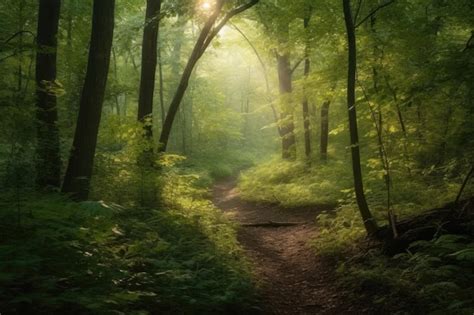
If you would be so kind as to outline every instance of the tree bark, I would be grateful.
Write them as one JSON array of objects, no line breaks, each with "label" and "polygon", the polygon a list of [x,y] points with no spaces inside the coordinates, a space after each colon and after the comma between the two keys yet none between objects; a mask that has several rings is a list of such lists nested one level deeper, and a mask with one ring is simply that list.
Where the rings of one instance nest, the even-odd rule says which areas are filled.
[{"label": "tree bark", "polygon": [[330,101],[325,101],[322,106],[321,109],[321,124],[320,153],[320,157],[322,161],[327,161],[328,157],[327,149],[328,149],[329,127],[329,111]]},{"label": "tree bark", "polygon": [[98,133],[110,61],[114,27],[114,16],[115,0],[94,0],[93,7],[92,29],[87,70],[83,89],[80,102],[80,106],[74,138],[69,160],[68,166],[63,184],[62,191],[71,195],[74,200],[84,200],[88,198],[89,192]]},{"label": "tree bark", "polygon": [[[159,89],[160,87],[159,96],[160,104],[161,118],[161,122],[163,126],[165,118],[164,91],[164,83],[163,68],[162,53],[161,51],[162,49],[160,44],[158,44],[157,51],[158,57],[159,77]],[[159,31],[158,34],[158,42],[160,41],[159,38]]]},{"label": "tree bark", "polygon": [[60,174],[61,165],[59,132],[57,124],[58,119],[56,93],[54,89],[56,79],[57,47],[57,37],[61,3],[60,0],[40,0],[39,7],[37,35],[36,74],[36,107],[37,129],[37,159],[36,163],[37,175],[36,182],[39,189],[50,187],[60,188]]},{"label": "tree bark", "polygon": [[280,125],[282,144],[282,159],[296,159],[296,141],[294,131],[294,127],[293,114],[291,108],[291,103],[290,99],[292,91],[292,78],[289,55],[289,53],[277,54],[279,84],[280,97],[281,95],[283,102],[280,115]]},{"label": "tree bark", "polygon": [[[305,152],[306,158],[310,158],[311,154],[311,149],[310,122],[308,100],[307,96],[305,91],[304,95],[304,99],[302,105],[303,116],[304,132],[305,148]],[[310,71],[309,46],[309,37],[307,33],[306,35],[308,38],[306,42],[305,52],[304,69],[304,76],[307,81]],[[303,20],[305,30],[307,30],[309,26],[310,18],[310,11],[307,17]]]},{"label": "tree bark", "polygon": [[139,99],[138,110],[138,115],[137,120],[145,124],[145,136],[148,140],[152,138],[152,127],[153,101],[155,86],[155,79],[156,73],[158,52],[157,50],[159,26],[159,18],[161,7],[161,0],[147,0],[145,25],[143,34],[142,49],[142,54],[141,73]]},{"label": "tree bark", "polygon": [[356,80],[357,58],[356,41],[355,28],[352,16],[350,0],[343,0],[344,17],[345,21],[349,49],[348,56],[348,72],[347,95],[347,100],[349,119],[350,139],[354,184],[356,199],[366,230],[369,235],[374,235],[378,228],[376,222],[371,213],[366,200],[363,186],[363,182],[360,158],[360,144],[359,142],[356,109],[355,104],[355,86]]}]

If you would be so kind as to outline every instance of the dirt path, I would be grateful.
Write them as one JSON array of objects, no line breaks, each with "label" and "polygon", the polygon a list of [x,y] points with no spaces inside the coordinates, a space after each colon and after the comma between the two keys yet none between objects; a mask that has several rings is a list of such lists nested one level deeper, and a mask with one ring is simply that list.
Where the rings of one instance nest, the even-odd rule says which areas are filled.
[{"label": "dirt path", "polygon": [[225,212],[234,220],[240,223],[291,222],[307,222],[296,226],[273,227],[253,227],[245,226],[240,229],[238,237],[240,242],[244,247],[248,256],[254,264],[256,273],[261,289],[263,314],[287,314],[291,315],[302,314],[370,314],[369,310],[361,305],[355,305],[348,300],[348,293],[343,291],[334,284],[335,276],[335,266],[315,255],[313,251],[308,247],[307,243],[317,231],[314,222],[316,215],[324,209],[307,208],[293,209],[282,209],[272,206],[261,206],[246,202],[240,199],[238,190],[234,179],[227,179],[216,184],[213,191],[214,203]]}]

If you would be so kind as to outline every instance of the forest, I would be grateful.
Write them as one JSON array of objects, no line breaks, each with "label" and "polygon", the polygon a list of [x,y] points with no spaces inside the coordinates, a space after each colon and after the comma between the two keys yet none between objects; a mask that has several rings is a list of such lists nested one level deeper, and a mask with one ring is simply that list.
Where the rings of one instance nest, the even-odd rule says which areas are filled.
[{"label": "forest", "polygon": [[0,0],[0,314],[336,314],[474,314],[474,0]]}]

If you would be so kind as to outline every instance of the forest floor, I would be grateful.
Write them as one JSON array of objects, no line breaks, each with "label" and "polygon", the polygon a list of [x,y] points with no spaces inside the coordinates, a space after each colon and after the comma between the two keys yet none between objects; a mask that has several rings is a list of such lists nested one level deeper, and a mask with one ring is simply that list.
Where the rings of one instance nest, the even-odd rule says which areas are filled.
[{"label": "forest floor", "polygon": [[[318,213],[329,209],[322,207],[311,207],[292,209],[284,209],[270,205],[259,205],[244,201],[240,198],[235,178],[229,178],[216,183],[213,190],[213,198],[215,205],[221,209],[233,220],[242,226],[239,230],[238,239],[254,267],[256,281],[260,291],[262,314],[374,314],[369,304],[361,301],[354,303],[354,295],[336,284],[336,270],[337,264],[319,256],[309,247],[308,242],[317,234],[317,227],[314,222]],[[299,223],[291,226],[275,226],[267,222],[290,223]],[[264,226],[253,226],[262,222]]]}]

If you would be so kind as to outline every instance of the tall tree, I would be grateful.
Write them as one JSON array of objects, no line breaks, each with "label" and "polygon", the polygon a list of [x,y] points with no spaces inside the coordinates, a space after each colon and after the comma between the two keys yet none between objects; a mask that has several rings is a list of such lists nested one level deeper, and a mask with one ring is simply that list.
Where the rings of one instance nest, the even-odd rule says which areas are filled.
[{"label": "tall tree", "polygon": [[37,185],[40,189],[48,187],[60,188],[60,171],[61,165],[59,133],[57,123],[58,118],[56,94],[55,88],[56,84],[57,42],[57,38],[61,4],[60,0],[39,0],[39,7],[37,33],[36,76],[36,104],[37,126],[37,159],[36,163],[37,175]]},{"label": "tall tree", "polygon": [[355,88],[356,78],[357,60],[356,39],[355,26],[352,14],[351,4],[350,0],[343,0],[343,5],[345,24],[347,33],[348,47],[348,66],[347,101],[349,120],[350,141],[355,194],[359,210],[361,214],[367,233],[370,235],[374,234],[377,230],[377,223],[372,215],[367,203],[364,191],[362,174],[360,156],[360,146],[358,132],[355,98]]},{"label": "tall tree", "polygon": [[[157,50],[157,44],[159,29],[159,25],[161,5],[161,0],[147,0],[146,14],[142,45],[142,56],[141,73],[139,99],[138,110],[138,120],[145,123],[145,132],[146,138],[150,139],[152,136],[152,125],[153,101],[155,86],[155,80],[157,64],[157,59],[158,55]],[[150,122],[146,120],[150,118]]]},{"label": "tall tree", "polygon": [[67,169],[62,189],[63,192],[71,194],[72,198],[76,200],[84,200],[88,197],[98,133],[109,67],[114,28],[114,18],[115,0],[94,0],[91,37],[87,70],[80,102],[80,106],[74,138]]},{"label": "tall tree", "polygon": [[259,0],[250,0],[249,2],[235,8],[224,14],[222,18],[219,20],[224,4],[225,0],[217,0],[214,4],[213,12],[209,16],[203,27],[194,47],[190,57],[186,65],[182,75],[177,89],[169,107],[162,130],[159,141],[160,143],[159,151],[164,152],[166,151],[173,123],[188,86],[191,75],[197,63],[213,40],[230,19],[236,15],[247,10],[257,4]]},{"label": "tall tree", "polygon": [[278,129],[281,141],[281,154],[283,159],[296,159],[296,144],[294,116],[294,103],[292,98],[293,88],[293,73],[303,59],[292,67],[291,62],[290,25],[296,17],[301,15],[301,10],[295,15],[291,1],[268,1],[262,3],[261,10],[257,11],[260,21],[264,27],[267,35],[275,39],[275,44],[276,48],[272,48],[272,52],[275,56],[278,76],[279,90],[279,106]]},{"label": "tall tree", "polygon": [[[311,155],[311,143],[310,119],[308,102],[308,98],[305,92],[302,105],[304,132],[305,154],[308,159]],[[309,54],[310,56],[310,47],[308,29],[310,21],[311,15],[311,6],[307,10],[306,15],[303,21],[305,31],[306,41],[305,45],[304,68],[304,74],[306,80],[310,73],[310,68],[311,64]]]},{"label": "tall tree", "polygon": [[279,90],[282,102],[280,116],[280,126],[282,142],[282,159],[292,159],[296,158],[296,140],[294,132],[295,125],[293,119],[293,112],[291,98],[291,94],[293,90],[292,83],[292,75],[289,52],[285,52],[281,53],[277,53],[278,76],[279,80]]}]

